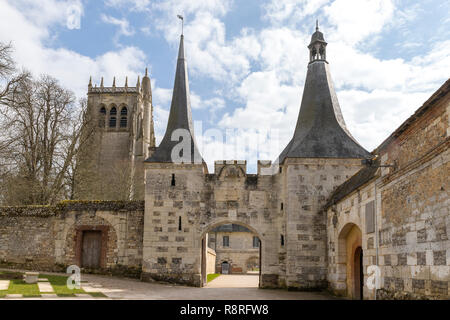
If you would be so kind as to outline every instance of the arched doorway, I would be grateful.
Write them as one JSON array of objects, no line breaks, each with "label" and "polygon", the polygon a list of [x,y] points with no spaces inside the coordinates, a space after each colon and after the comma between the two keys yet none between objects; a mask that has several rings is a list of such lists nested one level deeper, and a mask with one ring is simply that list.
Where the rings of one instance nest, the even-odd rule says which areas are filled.
[{"label": "arched doorway", "polygon": [[364,277],[363,252],[362,247],[362,236],[361,229],[356,224],[350,223],[343,227],[339,235],[338,260],[339,264],[343,265],[342,272],[343,272],[342,277],[345,281],[346,292],[347,297],[354,299],[363,299]]},{"label": "arched doorway", "polygon": [[[261,266],[261,252],[262,242],[259,233],[252,227],[237,221],[224,221],[208,226],[202,234],[201,242],[202,246],[201,250],[201,285],[206,286],[208,282],[208,276],[211,272],[211,265],[210,258],[215,259],[215,263],[216,267],[213,273],[220,274],[219,278],[223,280],[233,278],[235,283],[229,283],[230,287],[260,287],[262,269]],[[238,281],[243,280],[242,284]],[[249,265],[251,270],[249,272]]]}]

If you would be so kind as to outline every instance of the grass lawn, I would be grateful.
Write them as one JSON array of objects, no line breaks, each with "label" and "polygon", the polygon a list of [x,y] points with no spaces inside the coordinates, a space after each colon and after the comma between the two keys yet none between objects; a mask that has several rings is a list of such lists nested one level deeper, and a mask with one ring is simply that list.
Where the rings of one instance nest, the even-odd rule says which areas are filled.
[{"label": "grass lawn", "polygon": [[221,275],[217,273],[213,273],[215,274],[208,274],[207,277],[207,282],[209,282],[213,280],[219,276]]},{"label": "grass lawn", "polygon": [[61,276],[41,274],[40,273],[39,278],[47,278],[51,284],[55,292],[58,296],[67,295],[72,295],[80,293],[87,293],[82,289],[74,289],[72,290],[67,287],[67,283],[66,282],[68,277],[66,276]]},{"label": "grass lawn", "polygon": [[[23,281],[23,273],[16,272],[0,271],[0,280],[10,280],[9,286],[7,290],[0,290],[0,298],[4,297],[8,294],[21,294],[25,297],[40,297],[41,295],[39,288],[37,284],[28,284]],[[39,274],[39,279],[44,278],[48,279],[58,297],[73,297],[77,294],[86,292],[82,289],[74,289],[72,290],[68,288],[66,283],[68,276],[51,275],[43,274]],[[94,292],[90,293],[87,293],[93,297],[106,297],[103,293],[99,292]]]}]

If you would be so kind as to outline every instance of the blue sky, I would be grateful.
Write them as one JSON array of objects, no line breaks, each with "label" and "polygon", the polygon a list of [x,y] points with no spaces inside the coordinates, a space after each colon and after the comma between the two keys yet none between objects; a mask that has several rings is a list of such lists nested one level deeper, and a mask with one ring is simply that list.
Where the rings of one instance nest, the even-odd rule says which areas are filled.
[{"label": "blue sky", "polygon": [[[212,170],[212,160],[227,159],[247,159],[250,172],[254,172],[256,159],[274,159],[292,136],[300,105],[308,60],[308,44],[317,18],[328,43],[327,56],[344,118],[354,137],[370,152],[377,146],[427,99],[450,76],[450,1],[426,0],[283,0],[234,0],[166,0],[61,0],[0,0],[0,41],[12,41],[15,47],[15,57],[19,65],[37,74],[52,74],[80,97],[85,96],[90,74],[96,84],[104,75],[106,85],[111,85],[113,75],[122,86],[127,75],[132,86],[149,66],[152,83],[157,143],[161,139],[165,129],[173,84],[178,43],[181,26],[176,14],[185,16],[185,45],[189,72],[193,120],[201,121],[201,126],[196,123],[196,135],[205,148],[203,154]],[[208,128],[224,133],[233,132],[227,141],[218,141],[202,135]],[[263,134],[258,141],[251,141],[250,133],[276,131],[277,144],[274,135]],[[249,144],[245,149],[236,148],[237,143],[248,135]]]}]

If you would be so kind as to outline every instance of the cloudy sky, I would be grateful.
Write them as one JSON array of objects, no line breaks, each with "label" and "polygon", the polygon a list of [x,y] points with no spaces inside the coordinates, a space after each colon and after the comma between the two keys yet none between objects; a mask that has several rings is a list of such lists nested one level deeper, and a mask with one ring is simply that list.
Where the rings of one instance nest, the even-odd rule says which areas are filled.
[{"label": "cloudy sky", "polygon": [[89,76],[99,85],[101,76],[105,77],[105,86],[110,86],[115,75],[118,86],[123,84],[127,75],[132,86],[148,65],[153,87],[154,116],[158,143],[164,133],[170,104],[181,24],[176,16],[181,13],[185,18],[184,33],[196,138],[203,146],[203,155],[211,168],[214,159],[247,159],[250,172],[254,172],[256,159],[274,159],[288,142],[293,133],[300,105],[308,60],[308,44],[317,19],[328,43],[327,56],[344,118],[351,133],[370,152],[417,109],[450,75],[450,0],[265,0],[103,0],[0,0],[0,41],[13,41],[17,64],[37,74],[47,73],[55,77],[81,97],[86,95]]}]

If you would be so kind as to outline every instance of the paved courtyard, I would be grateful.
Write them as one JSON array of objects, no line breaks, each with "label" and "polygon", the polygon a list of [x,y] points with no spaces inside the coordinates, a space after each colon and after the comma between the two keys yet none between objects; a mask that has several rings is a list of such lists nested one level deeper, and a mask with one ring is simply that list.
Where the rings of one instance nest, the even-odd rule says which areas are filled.
[{"label": "paved courtyard", "polygon": [[258,288],[259,282],[259,275],[257,274],[237,275],[239,274],[231,274],[229,275],[222,275],[209,282],[206,287],[209,288]]},{"label": "paved courtyard", "polygon": [[[311,299],[315,300],[336,299],[335,297],[323,293],[307,292],[298,292],[283,290],[258,289],[258,275],[222,275],[210,282],[206,287],[202,288],[173,285],[161,283],[148,283],[133,279],[121,278],[98,275],[82,274],[82,288],[87,292],[101,292],[107,296],[107,298],[96,298],[81,294],[71,298],[61,298],[50,294],[44,297],[36,298],[26,298],[27,300],[38,299],[36,300],[57,299],[97,299],[135,299],[158,300],[270,300],[300,300]],[[47,274],[64,275],[60,273],[52,273],[46,272]],[[20,297],[9,297],[8,299],[16,299]]]}]

